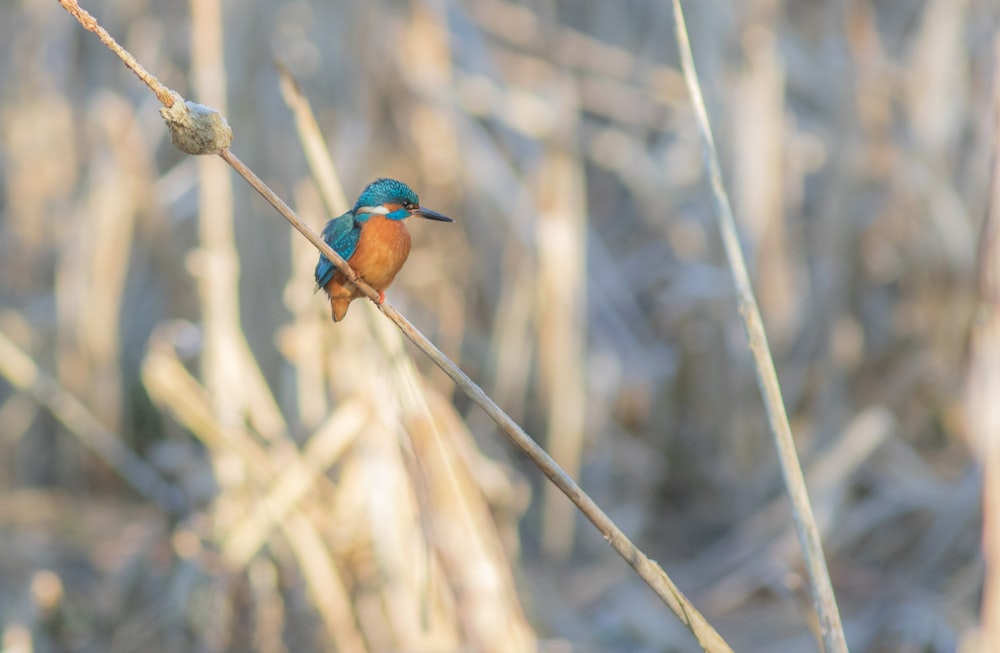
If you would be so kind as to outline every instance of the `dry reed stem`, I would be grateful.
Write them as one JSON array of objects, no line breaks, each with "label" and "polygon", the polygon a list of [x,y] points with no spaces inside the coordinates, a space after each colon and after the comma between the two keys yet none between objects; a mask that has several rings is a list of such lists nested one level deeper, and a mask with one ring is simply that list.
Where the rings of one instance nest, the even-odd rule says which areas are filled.
[{"label": "dry reed stem", "polygon": [[490,385],[496,400],[515,415],[523,416],[529,377],[534,359],[536,339],[532,337],[531,328],[534,306],[534,293],[533,283],[537,262],[525,252],[508,247],[503,260],[504,269],[509,271],[509,282],[502,285],[489,340],[491,367],[494,372]]},{"label": "dry reed stem", "polygon": [[151,185],[150,164],[141,131],[130,104],[110,94],[102,94],[91,113],[94,122],[99,128],[105,151],[103,162],[89,175],[83,207],[64,227],[72,235],[60,243],[61,253],[56,262],[55,293],[58,328],[56,366],[58,379],[64,388],[83,400],[111,433],[121,432],[123,391],[121,351],[118,345],[122,329],[121,311],[132,257],[131,244],[142,207],[141,198],[147,195]]},{"label": "dry reed stem", "polygon": [[[285,455],[280,459],[274,455],[274,448],[267,448],[249,431],[242,427],[222,425],[212,410],[210,399],[202,385],[188,372],[170,345],[162,335],[154,334],[142,368],[143,383],[154,402],[170,410],[178,422],[182,424],[211,451],[227,450],[235,454],[246,467],[250,479],[259,487],[274,490],[274,479],[281,477],[283,469],[291,467],[308,476],[313,463],[302,459],[303,454],[295,452],[281,452]],[[328,493],[334,493],[333,483],[323,474],[313,474],[312,479],[313,485]],[[319,452],[332,460],[337,452],[328,452],[327,445],[335,448],[340,445],[324,443],[324,449]],[[231,529],[237,528],[252,517],[241,515],[239,519],[234,520]],[[266,500],[263,504],[254,503],[247,508],[250,513],[258,511],[261,506],[271,507]],[[292,508],[287,503],[287,497],[282,497],[278,507],[285,511]],[[224,534],[219,539],[229,545],[233,544],[233,539]],[[231,558],[228,547],[222,551],[227,559]],[[273,516],[271,522],[281,521],[279,514],[276,520]],[[249,555],[236,559],[248,560]],[[292,504],[298,496],[292,496]],[[331,419],[339,418],[337,413]],[[297,494],[298,488],[291,488]]]},{"label": "dry reed stem", "polygon": [[[730,647],[681,592],[660,566],[645,555],[561,467],[467,375],[386,301],[378,307],[422,351],[440,368],[476,403],[488,414],[501,429],[532,461],[580,510],[594,524],[611,546],[636,572],[692,633],[705,651],[714,652],[732,651]],[[219,151],[219,155],[256,190],[294,227],[354,283],[365,296],[377,303],[378,293],[360,278],[335,251],[310,228],[253,172],[227,148]],[[98,34],[109,47],[153,90],[163,88],[156,79],[146,73],[96,22],[72,0],[60,0],[60,4],[79,20],[85,28]],[[158,92],[157,97],[166,102]]]},{"label": "dry reed stem", "polygon": [[[239,258],[234,244],[233,190],[229,172],[214,159],[199,157],[198,229],[201,248],[196,255],[199,263],[198,285],[202,308],[205,338],[202,360],[205,379],[217,412],[225,424],[239,423],[246,414],[258,432],[269,441],[278,441],[288,430],[274,397],[247,342],[241,324],[239,302]],[[223,55],[221,8],[218,1],[194,0],[190,3],[192,17],[191,52],[195,88],[201,99],[210,103],[215,111],[225,111],[226,83]],[[198,141],[199,126],[181,115],[174,118],[178,123],[171,123],[171,135],[176,127],[195,129],[192,140]]]},{"label": "dry reed stem", "polygon": [[[309,242],[292,232],[288,232],[291,269],[283,294],[283,300],[291,315],[290,321],[279,329],[277,337],[278,348],[291,364],[295,378],[297,414],[302,427],[310,433],[326,421],[331,403],[324,371],[326,363],[323,356],[316,356],[315,343],[322,342],[329,331],[329,319],[325,313],[316,310],[313,273],[316,263],[316,250]],[[304,179],[297,183],[292,191],[299,211],[306,215],[327,215],[319,192],[312,180]]]},{"label": "dry reed stem", "polygon": [[[979,306],[970,337],[970,364],[967,372],[964,405],[968,431],[982,466],[983,482],[983,535],[986,569],[981,608],[980,634],[982,651],[995,651],[1000,647],[1000,400],[1000,262],[1000,152],[1000,148],[994,143],[990,204],[981,230],[978,263]],[[1000,132],[1000,36],[994,40],[995,81],[993,99],[993,119],[994,135]]]},{"label": "dry reed stem", "polygon": [[697,74],[680,0],[673,0],[679,51],[684,75],[705,145],[705,157],[717,210],[716,215],[738,297],[740,313],[754,362],[757,381],[761,391],[787,490],[791,501],[793,516],[804,557],[815,608],[827,653],[846,653],[847,647],[838,607],[823,552],[821,539],[809,499],[805,481],[797,455],[773,360],[742,252],[735,221],[722,178],[721,169]]},{"label": "dry reed stem", "polygon": [[[247,513],[234,520],[218,539],[223,545],[222,554],[229,563],[244,564],[266,539],[265,528],[276,526],[281,529],[308,581],[306,587],[337,650],[361,653],[367,650],[357,625],[349,594],[321,534],[322,528],[307,516],[306,506],[296,503],[307,488],[295,483],[291,486],[286,474],[288,469],[302,470],[311,468],[314,463],[301,457],[279,462],[251,433],[239,428],[223,428],[213,414],[203,387],[189,374],[163,336],[155,336],[142,369],[144,384],[154,402],[169,409],[176,419],[212,451],[229,450],[239,457],[248,470],[251,486],[270,489],[269,497],[259,504],[254,503]],[[308,489],[329,495],[334,493],[332,482],[324,474],[311,474]],[[323,438],[325,451],[317,452],[322,456],[332,459],[339,444]],[[257,515],[273,509],[277,514]],[[339,412],[330,419],[338,419]]]},{"label": "dry reed stem", "polygon": [[484,652],[509,653],[537,651],[537,640],[517,600],[515,585],[508,562],[493,527],[489,506],[456,446],[455,425],[462,422],[450,404],[432,412],[412,360],[406,353],[403,341],[398,332],[383,320],[373,325],[376,339],[385,350],[391,366],[391,379],[414,454],[414,461],[424,494],[420,497],[428,509],[423,511],[432,543],[449,581],[462,601],[461,621],[476,643],[476,649]]},{"label": "dry reed stem", "polygon": [[48,409],[78,441],[113,469],[136,490],[151,502],[169,513],[179,513],[184,507],[184,501],[178,489],[163,480],[159,473],[131,450],[111,431],[101,423],[85,405],[61,386],[56,380],[44,373],[26,353],[4,334],[0,331],[0,373],[13,386],[33,397],[37,402]]},{"label": "dry reed stem", "polygon": [[247,579],[254,607],[252,634],[255,650],[260,653],[288,653],[283,638],[287,625],[281,584],[275,562],[266,556],[254,559],[248,570]]},{"label": "dry reed stem", "polygon": [[224,556],[238,568],[245,566],[265,543],[276,525],[282,523],[287,515],[306,494],[312,491],[316,482],[339,458],[361,433],[369,417],[367,407],[357,400],[347,400],[339,405],[337,409],[309,440],[300,457],[286,465],[270,483],[266,496],[254,502],[253,506],[220,540]]},{"label": "dry reed stem", "polygon": [[756,9],[744,30],[747,56],[747,65],[735,92],[735,104],[742,108],[734,117],[739,122],[754,125],[753,129],[734,129],[734,177],[736,181],[734,194],[737,210],[752,242],[757,243],[754,259],[760,304],[769,317],[768,326],[772,342],[783,343],[793,333],[805,294],[795,286],[803,276],[796,267],[796,254],[804,250],[793,242],[794,234],[785,218],[786,199],[801,180],[789,171],[785,108],[786,72],[780,53],[775,26],[778,5],[758,2],[763,6]]},{"label": "dry reed stem", "polygon": [[325,205],[333,215],[338,215],[347,210],[350,205],[329,155],[329,150],[309,104],[298,83],[283,64],[277,61],[281,91],[286,103],[292,111],[297,131],[304,149],[310,169],[316,180]]},{"label": "dry reed stem", "polygon": [[[586,176],[581,158],[572,143],[579,115],[572,82],[564,77],[560,82],[559,106],[561,130],[546,146],[537,174],[538,212],[535,237],[537,245],[538,273],[532,285],[536,286],[537,344],[540,389],[548,406],[546,444],[553,456],[571,476],[579,477],[586,426],[586,294],[586,256],[587,225]],[[550,484],[544,490],[542,506],[542,549],[556,560],[567,560],[572,552],[575,535],[575,511]]]},{"label": "dry reed stem", "polygon": [[129,69],[145,84],[151,89],[163,105],[169,108],[173,106],[179,97],[159,82],[157,78],[149,73],[129,52],[119,45],[116,41],[97,21],[94,17],[85,10],[74,0],[59,0],[60,5],[78,20],[84,28],[96,34],[101,41],[120,58]]},{"label": "dry reed stem", "polygon": [[169,409],[177,421],[183,425],[211,451],[227,450],[239,458],[246,467],[249,476],[267,479],[276,462],[269,452],[250,431],[239,425],[223,425],[213,409],[211,399],[206,390],[188,371],[164,336],[154,333],[144,360],[141,373],[144,386],[154,402]]},{"label": "dry reed stem", "polygon": [[[428,511],[421,509],[423,488],[412,480],[401,443],[401,407],[398,401],[380,401],[365,429],[365,436],[340,468],[339,499],[352,506],[358,522],[353,536],[362,535],[371,563],[366,572],[364,565],[354,565],[358,578],[368,579],[369,594],[378,597],[379,610],[367,613],[370,619],[362,624],[366,634],[385,632],[389,642],[375,649],[451,650],[463,640],[474,650],[484,650],[483,644],[473,631],[467,631],[464,640],[458,626],[459,613],[466,609],[458,592],[443,592],[451,580],[445,576],[429,543],[425,526]],[[365,399],[393,394],[385,368],[379,365],[355,366],[351,379]],[[357,333],[369,353],[374,344],[370,333]]]},{"label": "dry reed stem", "polygon": [[[701,597],[708,606],[720,611],[726,611],[747,600],[763,583],[761,576],[773,572],[748,563],[756,557],[780,562],[794,558],[797,550],[796,536],[787,520],[787,498],[780,496],[763,505],[720,540],[705,548],[687,564],[702,581]],[[808,467],[809,488],[812,494],[826,498],[817,507],[817,515],[823,531],[829,533],[834,529],[836,517],[849,499],[845,494],[851,480],[862,466],[893,436],[897,425],[895,416],[885,407],[877,405],[867,409],[856,416],[839,435],[831,446]],[[762,542],[766,542],[767,555],[761,555]]]},{"label": "dry reed stem", "polygon": [[357,619],[347,587],[318,529],[302,514],[293,511],[282,523],[281,527],[293,552],[301,567],[303,576],[308,579],[306,586],[315,607],[322,619],[338,653],[364,653],[369,650],[364,637],[358,628]]}]

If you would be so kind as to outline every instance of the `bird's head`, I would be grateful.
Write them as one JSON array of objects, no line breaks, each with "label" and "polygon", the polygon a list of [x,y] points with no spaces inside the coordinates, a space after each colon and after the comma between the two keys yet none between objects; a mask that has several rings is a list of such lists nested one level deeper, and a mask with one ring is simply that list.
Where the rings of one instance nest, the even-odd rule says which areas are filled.
[{"label": "bird's head", "polygon": [[379,178],[369,184],[360,195],[352,211],[357,218],[374,215],[383,215],[388,219],[403,220],[412,215],[428,219],[454,223],[454,220],[437,212],[421,206],[417,194],[407,185],[397,180],[388,178]]}]

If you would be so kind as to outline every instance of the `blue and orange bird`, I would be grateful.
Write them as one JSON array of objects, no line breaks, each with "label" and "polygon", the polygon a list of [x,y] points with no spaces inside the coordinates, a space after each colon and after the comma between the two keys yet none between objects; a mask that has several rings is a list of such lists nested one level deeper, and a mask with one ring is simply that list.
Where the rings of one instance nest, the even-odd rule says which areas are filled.
[{"label": "blue and orange bird", "polygon": [[[421,206],[417,194],[407,185],[394,179],[379,178],[369,184],[360,195],[353,209],[327,223],[322,232],[323,240],[345,260],[362,279],[379,292],[379,303],[384,302],[384,290],[390,285],[408,257],[412,241],[404,222],[411,215],[444,222],[455,222],[451,218]],[[327,257],[320,255],[315,271],[317,290],[322,287],[329,298],[334,322],[342,321],[352,300],[363,295]]]}]

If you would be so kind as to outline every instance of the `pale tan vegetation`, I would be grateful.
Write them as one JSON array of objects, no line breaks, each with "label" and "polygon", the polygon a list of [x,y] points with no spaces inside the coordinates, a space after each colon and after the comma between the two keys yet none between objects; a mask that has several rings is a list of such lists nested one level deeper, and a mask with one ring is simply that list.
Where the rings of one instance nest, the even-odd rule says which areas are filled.
[{"label": "pale tan vegetation", "polygon": [[[505,443],[489,420],[365,301],[335,326],[311,284],[316,249],[286,225],[216,157],[187,158],[171,147],[151,94],[54,3],[0,6],[0,380],[0,623],[5,651],[40,651],[633,651],[698,650],[698,645],[558,492]],[[661,563],[736,651],[801,651],[819,647],[809,591],[712,212],[698,132],[680,72],[669,4],[505,2],[144,4],[128,1],[86,6],[163,84],[226,115],[236,133],[233,149],[316,230],[374,175],[399,176],[417,189],[426,204],[460,219],[448,230],[413,225],[414,252],[387,297],[553,454],[642,548]],[[974,456],[996,450],[991,313],[974,322],[977,282],[990,302],[991,256],[975,262],[990,191],[998,43],[986,25],[996,12],[983,0],[839,4],[689,3],[691,36],[738,223],[853,651],[976,650],[984,565],[980,552],[982,478]],[[295,97],[310,100],[335,165],[294,127],[309,121]],[[275,60],[303,85],[296,97]]]}]

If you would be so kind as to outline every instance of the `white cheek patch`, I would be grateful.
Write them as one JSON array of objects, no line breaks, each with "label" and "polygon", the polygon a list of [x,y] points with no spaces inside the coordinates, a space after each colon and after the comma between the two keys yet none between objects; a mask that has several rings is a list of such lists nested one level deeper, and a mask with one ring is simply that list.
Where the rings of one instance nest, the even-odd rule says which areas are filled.
[{"label": "white cheek patch", "polygon": [[354,212],[360,214],[374,214],[387,215],[389,212],[388,208],[382,205],[367,207],[360,207]]}]

